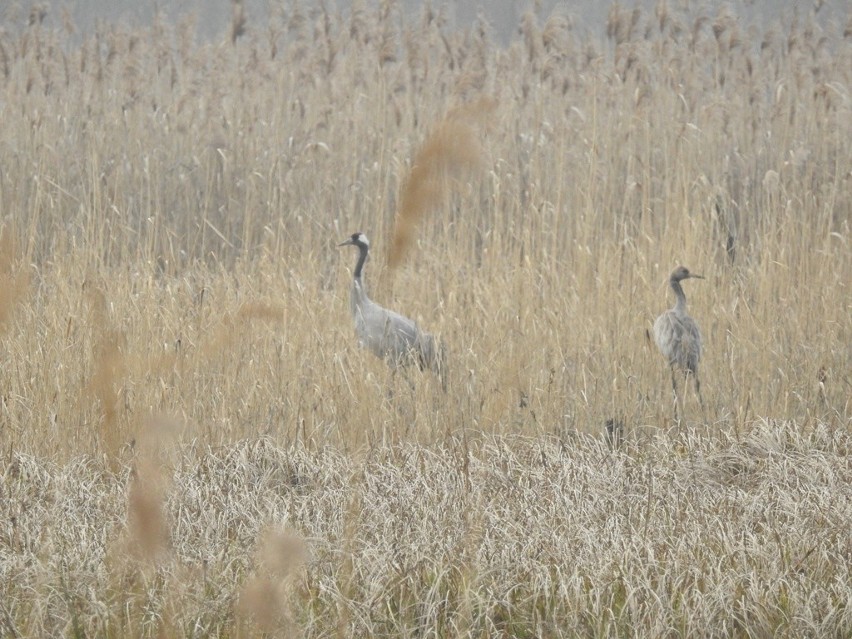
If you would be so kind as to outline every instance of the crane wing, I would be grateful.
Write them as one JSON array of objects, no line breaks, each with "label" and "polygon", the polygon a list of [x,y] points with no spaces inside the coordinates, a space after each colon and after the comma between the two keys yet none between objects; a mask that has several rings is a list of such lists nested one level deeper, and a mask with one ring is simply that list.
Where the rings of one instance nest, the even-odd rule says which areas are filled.
[{"label": "crane wing", "polygon": [[397,360],[403,357],[414,348],[418,340],[418,329],[413,321],[371,302],[362,304],[356,309],[355,320],[356,330],[361,346],[369,350],[379,357]]},{"label": "crane wing", "polygon": [[701,354],[702,345],[700,332],[695,322],[688,316],[678,314],[673,309],[659,316],[654,325],[654,334],[656,343],[665,357],[673,364],[696,373]]}]

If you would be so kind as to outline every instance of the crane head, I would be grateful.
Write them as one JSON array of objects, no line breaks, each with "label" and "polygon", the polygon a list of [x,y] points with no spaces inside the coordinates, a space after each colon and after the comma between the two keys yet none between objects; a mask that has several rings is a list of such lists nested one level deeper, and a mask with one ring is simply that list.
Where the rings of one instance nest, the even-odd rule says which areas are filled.
[{"label": "crane head", "polygon": [[338,245],[339,247],[352,245],[360,247],[364,247],[369,248],[369,242],[367,238],[362,232],[357,232],[352,234],[350,238]]},{"label": "crane head", "polygon": [[670,279],[673,281],[679,281],[691,278],[704,279],[704,277],[700,275],[692,273],[684,266],[680,266],[672,272]]}]

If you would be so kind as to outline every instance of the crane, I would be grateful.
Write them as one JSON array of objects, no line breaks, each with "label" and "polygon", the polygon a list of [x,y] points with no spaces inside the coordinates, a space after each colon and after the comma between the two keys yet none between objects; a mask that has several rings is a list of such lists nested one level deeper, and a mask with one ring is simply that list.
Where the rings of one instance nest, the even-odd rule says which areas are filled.
[{"label": "crane", "polygon": [[691,375],[694,380],[696,392],[703,410],[704,406],[700,391],[700,383],[698,375],[698,366],[701,358],[702,340],[700,331],[695,321],[688,314],[685,294],[681,285],[682,281],[689,278],[704,279],[703,276],[692,273],[684,266],[679,266],[670,274],[669,283],[676,296],[675,306],[661,314],[656,320],[653,327],[655,341],[659,349],[670,364],[672,375],[672,384],[676,402],[679,400],[676,376],[678,370],[684,374],[685,380]]},{"label": "crane", "polygon": [[442,387],[446,392],[445,346],[431,334],[420,330],[414,321],[379,305],[371,300],[366,293],[363,278],[363,267],[368,258],[370,245],[367,236],[359,231],[337,246],[355,246],[359,251],[350,292],[350,308],[353,318],[359,346],[368,350],[378,357],[386,360],[394,370],[403,366],[414,364],[421,370],[428,369],[434,372],[441,381]]}]

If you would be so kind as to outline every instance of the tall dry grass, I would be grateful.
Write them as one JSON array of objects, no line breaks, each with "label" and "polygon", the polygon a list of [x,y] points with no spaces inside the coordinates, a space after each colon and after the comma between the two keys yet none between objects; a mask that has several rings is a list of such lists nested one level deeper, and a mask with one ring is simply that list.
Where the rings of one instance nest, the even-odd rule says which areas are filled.
[{"label": "tall dry grass", "polygon": [[[731,12],[689,15],[660,2],[652,15],[613,5],[603,40],[578,31],[565,16],[524,16],[517,40],[499,48],[483,23],[458,32],[431,8],[412,21],[393,3],[357,4],[346,18],[295,2],[279,6],[268,26],[256,24],[235,2],[233,26],[215,43],[195,41],[193,19],[138,30],[105,23],[79,40],[50,12],[0,32],[0,211],[3,229],[0,245],[0,442],[6,528],[0,537],[0,627],[9,635],[158,634],[288,632],[307,635],[490,634],[564,636],[739,634],[841,635],[849,631],[849,483],[852,154],[852,43],[849,26],[801,16],[766,26],[744,24]],[[356,229],[368,233],[377,249],[366,273],[374,299],[414,318],[449,343],[452,389],[445,395],[429,376],[391,377],[383,363],[356,349],[346,302],[350,264],[333,246]],[[701,368],[706,416],[690,396],[686,422],[674,428],[668,370],[645,334],[655,316],[672,304],[665,277],[680,263],[708,277],[686,291],[707,345]],[[262,532],[282,524],[307,547],[286,573],[262,568],[273,549],[251,554]],[[402,229],[408,256],[390,279],[386,268],[396,229]],[[431,146],[450,112],[471,118],[451,141]],[[606,424],[619,432],[620,451],[602,448]]]}]

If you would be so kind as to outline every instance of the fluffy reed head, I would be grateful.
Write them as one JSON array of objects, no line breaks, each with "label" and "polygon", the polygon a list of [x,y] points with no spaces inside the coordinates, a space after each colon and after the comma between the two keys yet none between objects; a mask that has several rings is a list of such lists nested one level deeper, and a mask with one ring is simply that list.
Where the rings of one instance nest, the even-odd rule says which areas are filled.
[{"label": "fluffy reed head", "polygon": [[252,621],[264,632],[284,631],[291,624],[291,613],[287,602],[292,589],[292,580],[305,563],[308,554],[306,544],[300,536],[280,527],[270,527],[261,533],[255,556],[255,571],[246,582],[240,592],[237,604],[237,610],[244,619]]},{"label": "fluffy reed head", "polygon": [[399,265],[412,244],[417,223],[430,211],[439,206],[455,184],[481,167],[483,159],[483,152],[477,127],[495,110],[496,103],[487,97],[450,111],[429,136],[416,155],[410,172],[404,182],[394,228],[388,263],[391,269]]}]

